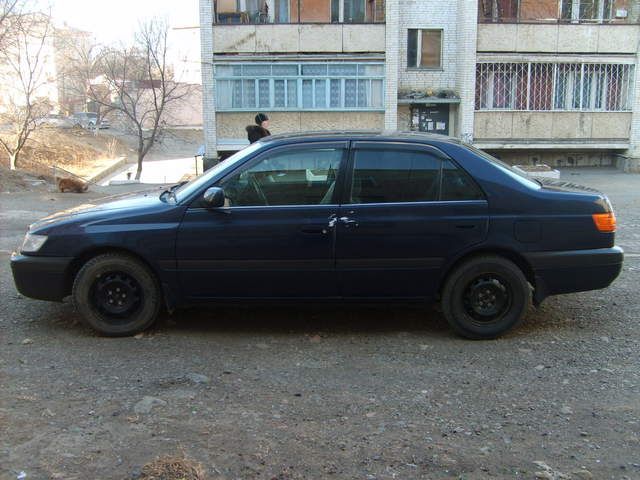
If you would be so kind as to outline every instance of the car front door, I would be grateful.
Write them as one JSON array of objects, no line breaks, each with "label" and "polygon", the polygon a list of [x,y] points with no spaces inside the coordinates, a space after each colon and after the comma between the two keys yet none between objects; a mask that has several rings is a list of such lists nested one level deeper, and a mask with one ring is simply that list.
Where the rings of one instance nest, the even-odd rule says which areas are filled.
[{"label": "car front door", "polygon": [[189,299],[240,298],[302,298],[335,297],[339,295],[334,262],[336,201],[342,164],[346,162],[347,142],[330,143],[320,142],[301,144],[271,149],[246,163],[216,183],[225,192],[225,207],[208,209],[201,198],[196,200],[186,212],[178,233],[177,244],[177,266],[184,296]]},{"label": "car front door", "polygon": [[452,256],[481,241],[486,237],[488,225],[488,206],[483,194],[475,182],[449,158],[436,148],[426,145],[385,142],[353,142],[348,171],[344,184],[343,203],[340,208],[337,222],[336,265],[341,281],[343,296],[359,298],[376,297],[399,298],[421,298],[433,296],[436,292],[442,267]]}]

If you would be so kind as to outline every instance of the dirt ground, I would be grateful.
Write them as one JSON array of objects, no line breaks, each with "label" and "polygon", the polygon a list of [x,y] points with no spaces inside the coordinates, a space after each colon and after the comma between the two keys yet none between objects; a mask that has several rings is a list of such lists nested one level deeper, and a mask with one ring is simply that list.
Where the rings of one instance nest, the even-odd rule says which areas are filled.
[{"label": "dirt ground", "polygon": [[637,291],[640,277],[640,175],[625,175],[612,170],[562,171],[566,179],[601,189],[610,195],[619,219],[618,242],[628,253],[622,275],[609,289],[550,298],[537,310],[531,309],[523,326],[500,340],[481,342],[466,341],[453,335],[437,309],[429,307],[383,306],[232,307],[179,311],[148,333],[134,338],[110,339],[98,337],[82,324],[70,305],[39,302],[21,297],[14,288],[9,267],[9,252],[18,246],[28,223],[52,211],[85,202],[112,189],[80,195],[39,192],[0,195],[0,372],[0,479],[17,479],[23,471],[28,479],[120,479],[149,478],[149,463],[163,455],[188,457],[202,466],[207,479],[536,479],[640,479],[640,303]]}]

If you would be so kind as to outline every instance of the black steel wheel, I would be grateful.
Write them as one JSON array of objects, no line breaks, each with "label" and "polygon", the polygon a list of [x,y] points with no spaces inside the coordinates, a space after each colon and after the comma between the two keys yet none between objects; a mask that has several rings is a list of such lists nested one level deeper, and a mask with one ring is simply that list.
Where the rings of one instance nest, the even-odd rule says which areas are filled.
[{"label": "black steel wheel", "polygon": [[500,275],[493,273],[480,275],[470,281],[463,294],[463,300],[466,313],[477,322],[482,325],[499,320],[504,314],[508,312],[513,300],[513,295],[508,283]]},{"label": "black steel wheel", "polygon": [[522,319],[531,301],[531,288],[520,268],[508,259],[497,256],[478,256],[470,259],[461,264],[450,274],[445,283],[442,295],[442,309],[448,322],[457,333],[470,339],[489,339],[498,337],[516,326]]},{"label": "black steel wheel", "polygon": [[144,298],[144,294],[138,281],[130,275],[124,272],[115,271],[103,274],[94,279],[91,289],[90,300],[95,308],[103,315],[114,320],[125,320],[138,311],[141,307]]},{"label": "black steel wheel", "polygon": [[134,257],[119,253],[107,253],[95,257],[87,262],[76,275],[72,292],[73,302],[87,324],[102,334],[109,336],[123,336],[135,334],[149,327],[156,320],[161,304],[161,295],[157,280],[148,267]]}]

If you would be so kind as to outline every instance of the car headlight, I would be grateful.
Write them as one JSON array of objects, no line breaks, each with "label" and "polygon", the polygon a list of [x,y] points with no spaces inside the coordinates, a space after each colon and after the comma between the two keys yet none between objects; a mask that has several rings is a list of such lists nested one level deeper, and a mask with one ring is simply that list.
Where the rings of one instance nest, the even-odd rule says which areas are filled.
[{"label": "car headlight", "polygon": [[39,235],[27,233],[24,239],[23,243],[21,247],[21,252],[27,253],[31,253],[36,252],[43,246],[46,241],[48,237],[45,235]]}]

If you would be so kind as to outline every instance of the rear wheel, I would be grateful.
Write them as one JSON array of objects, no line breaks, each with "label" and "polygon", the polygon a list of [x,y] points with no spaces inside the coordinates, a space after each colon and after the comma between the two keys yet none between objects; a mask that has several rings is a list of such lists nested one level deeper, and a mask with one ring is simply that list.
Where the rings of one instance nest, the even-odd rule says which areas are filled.
[{"label": "rear wheel", "polygon": [[473,339],[490,339],[500,336],[520,323],[531,301],[531,289],[524,275],[517,265],[503,257],[495,256],[481,256],[466,261],[455,269],[447,279],[442,293],[442,310],[448,322],[455,331],[465,337]]},{"label": "rear wheel", "polygon": [[72,292],[73,303],[87,324],[102,334],[108,336],[123,336],[135,334],[149,327],[156,319],[160,310],[161,294],[157,280],[148,267],[132,256],[118,253],[106,253],[98,256],[88,261],[79,271],[74,282]]}]

